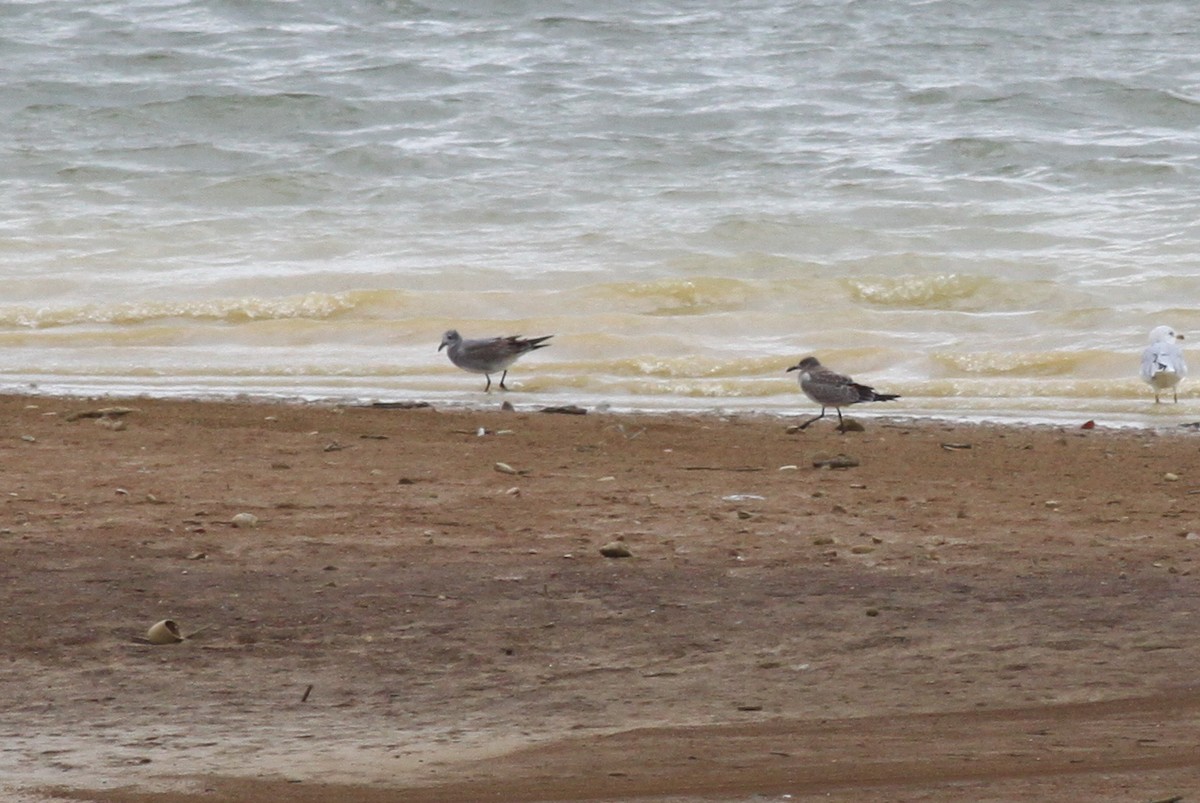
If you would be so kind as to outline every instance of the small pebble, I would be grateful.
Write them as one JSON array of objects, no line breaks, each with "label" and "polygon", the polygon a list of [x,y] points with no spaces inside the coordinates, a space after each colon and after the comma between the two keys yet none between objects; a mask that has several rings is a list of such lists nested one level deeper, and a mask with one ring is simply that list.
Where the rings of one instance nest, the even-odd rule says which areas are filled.
[{"label": "small pebble", "polygon": [[242,512],[232,517],[231,523],[234,527],[241,528],[253,528],[257,526],[259,519],[254,514]]},{"label": "small pebble", "polygon": [[600,547],[599,551],[602,556],[610,558],[625,558],[632,557],[632,553],[626,544],[618,541],[610,543]]}]

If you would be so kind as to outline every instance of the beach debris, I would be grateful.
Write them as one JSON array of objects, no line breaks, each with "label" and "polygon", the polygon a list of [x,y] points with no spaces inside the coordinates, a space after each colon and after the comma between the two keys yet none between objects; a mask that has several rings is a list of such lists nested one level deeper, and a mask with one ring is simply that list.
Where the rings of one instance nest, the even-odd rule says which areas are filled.
[{"label": "beach debris", "polygon": [[333,441],[326,444],[323,448],[323,452],[334,452],[343,450],[351,447],[346,446],[337,441]]},{"label": "beach debris", "polygon": [[503,412],[514,412],[515,408],[512,403],[507,400],[501,403],[500,410]]},{"label": "beach debris", "polygon": [[603,556],[609,558],[627,558],[632,557],[632,552],[626,544],[620,541],[613,541],[599,548],[599,553]]},{"label": "beach debris", "polygon": [[1168,472],[1163,475],[1163,479],[1168,482],[1178,482],[1181,476],[1173,472]]},{"label": "beach debris", "polygon": [[838,428],[842,432],[865,432],[865,428],[857,419],[846,418]]},{"label": "beach debris", "polygon": [[732,502],[751,501],[765,501],[766,497],[757,494],[738,493],[721,497],[722,501]]},{"label": "beach debris", "polygon": [[301,697],[300,702],[303,703],[307,701],[314,687],[313,684],[308,684],[306,688]]},{"label": "beach debris", "polygon": [[420,401],[398,401],[396,402],[373,402],[370,406],[376,409],[391,409],[408,410],[432,408],[430,402]]},{"label": "beach debris", "polygon": [[177,623],[169,618],[155,623],[146,632],[145,641],[150,644],[155,645],[175,644],[183,641],[183,637]]},{"label": "beach debris", "polygon": [[574,405],[564,405],[562,406],[552,406],[543,408],[539,411],[543,413],[577,415],[583,415],[587,414],[587,410],[581,407]]},{"label": "beach debris", "polygon": [[119,418],[138,411],[136,408],[114,406],[106,407],[74,412],[65,416],[65,420],[73,422],[82,419],[112,419]]},{"label": "beach debris", "polygon": [[30,443],[36,443],[36,438],[31,435],[22,435],[20,439],[25,442]]},{"label": "beach debris", "polygon": [[236,528],[256,528],[259,522],[259,518],[254,514],[246,512],[235,514],[230,521],[231,525]]},{"label": "beach debris", "polygon": [[940,444],[941,448],[948,451],[963,450],[968,450],[972,448],[972,444],[968,443],[958,443],[944,442]]},{"label": "beach debris", "polygon": [[646,428],[642,427],[635,432],[627,432],[623,424],[617,424],[616,428],[626,440],[633,440],[639,437],[646,432]]},{"label": "beach debris", "polygon": [[778,471],[794,471],[799,470],[799,466],[795,464],[787,464],[779,467]]},{"label": "beach debris", "polygon": [[812,463],[813,467],[821,469],[844,469],[856,467],[860,465],[859,460],[841,453],[840,453],[834,456],[818,455],[813,458]]},{"label": "beach debris", "polygon": [[528,472],[515,469],[507,463],[503,462],[496,462],[493,467],[494,470],[499,473],[511,475],[523,475]]},{"label": "beach debris", "polygon": [[1096,425],[1094,420],[1088,420],[1081,425],[1080,428],[1086,430],[1094,429]]},{"label": "beach debris", "polygon": [[753,518],[754,514],[746,510],[738,509],[736,512],[737,518],[741,520],[747,520]]}]

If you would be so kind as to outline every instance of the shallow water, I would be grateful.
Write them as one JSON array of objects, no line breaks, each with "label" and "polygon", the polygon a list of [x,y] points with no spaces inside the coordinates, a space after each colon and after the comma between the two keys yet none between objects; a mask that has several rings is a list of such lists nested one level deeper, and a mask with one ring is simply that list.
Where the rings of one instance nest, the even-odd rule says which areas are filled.
[{"label": "shallow water", "polygon": [[407,399],[486,405],[482,378],[459,372],[434,350],[447,327],[470,335],[555,333],[554,345],[520,362],[511,375],[515,401],[613,405],[616,409],[808,409],[786,368],[807,354],[904,399],[873,410],[899,415],[1161,423],[1187,419],[1192,402],[1157,407],[1136,372],[1149,328],[1165,321],[1186,334],[1200,330],[1199,218],[1200,36],[1190,4],[890,2],[619,3],[482,3],[455,10],[412,2],[163,3],[11,4],[0,10],[6,157],[0,161],[0,260],[6,287],[0,309],[0,383],[10,390],[171,395],[269,394],[292,398]]}]

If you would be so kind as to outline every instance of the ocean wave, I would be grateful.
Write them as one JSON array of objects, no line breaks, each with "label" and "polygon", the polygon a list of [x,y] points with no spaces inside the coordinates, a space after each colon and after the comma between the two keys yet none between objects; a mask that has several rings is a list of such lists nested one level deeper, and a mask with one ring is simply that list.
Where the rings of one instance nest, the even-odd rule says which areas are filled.
[{"label": "ocean wave", "polygon": [[853,300],[885,307],[926,308],[956,308],[977,297],[995,281],[989,277],[961,274],[911,274],[893,277],[857,277],[844,279],[844,284]]},{"label": "ocean wave", "polygon": [[667,279],[645,282],[623,282],[594,285],[587,289],[588,294],[599,301],[621,304],[624,310],[650,315],[672,316],[696,315],[738,309],[744,306],[752,291],[750,284],[739,280],[719,277],[695,277],[686,279]]},{"label": "ocean wave", "polygon": [[190,301],[166,300],[149,300],[110,304],[87,304],[57,307],[39,307],[19,306],[0,308],[0,328],[21,329],[43,329],[90,325],[138,326],[171,319],[228,323],[293,319],[329,320],[354,310],[402,302],[403,294],[389,290],[365,290],[340,293],[310,293],[280,298],[230,298]]}]

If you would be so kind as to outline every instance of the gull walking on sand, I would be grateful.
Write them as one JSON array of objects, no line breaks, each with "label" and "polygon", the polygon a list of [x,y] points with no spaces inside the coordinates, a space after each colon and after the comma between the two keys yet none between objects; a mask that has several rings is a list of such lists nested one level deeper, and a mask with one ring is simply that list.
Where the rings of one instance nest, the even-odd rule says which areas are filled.
[{"label": "gull walking on sand", "polygon": [[1160,403],[1160,394],[1168,389],[1172,391],[1174,402],[1178,401],[1176,387],[1180,381],[1187,376],[1187,368],[1180,343],[1185,337],[1175,332],[1171,327],[1163,325],[1154,328],[1150,333],[1150,344],[1142,353],[1141,377],[1154,389],[1155,403]]},{"label": "gull walking on sand", "polygon": [[836,373],[821,365],[817,358],[809,356],[787,370],[787,372],[799,370],[799,386],[806,396],[821,406],[821,413],[800,425],[800,430],[825,416],[827,406],[833,406],[837,412],[839,420],[839,430],[844,431],[844,423],[841,412],[841,407],[863,402],[888,401],[900,398],[895,394],[886,394],[878,393],[871,387],[854,382],[850,377]]},{"label": "gull walking on sand", "polygon": [[457,330],[445,331],[438,351],[446,347],[449,358],[454,365],[466,371],[485,374],[487,381],[485,392],[490,390],[491,381],[490,374],[503,372],[498,386],[504,390],[508,390],[505,383],[508,368],[526,353],[550,345],[544,342],[554,335],[526,339],[518,336],[472,339],[463,339]]}]

